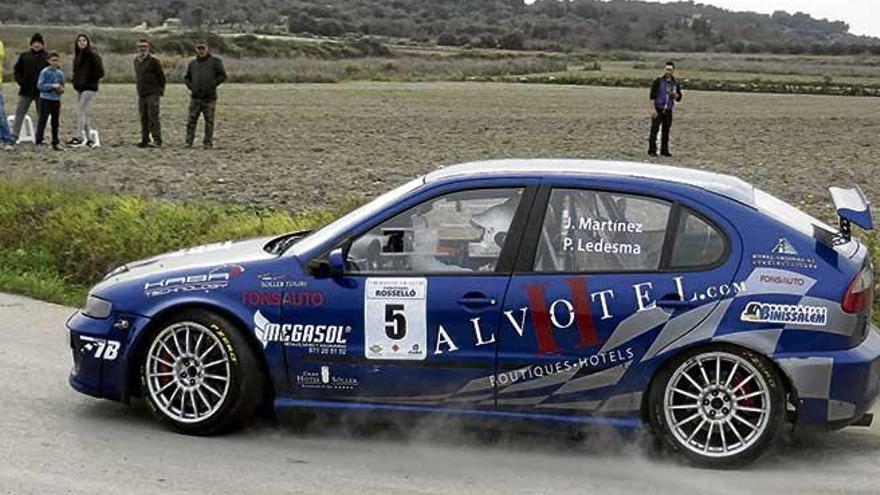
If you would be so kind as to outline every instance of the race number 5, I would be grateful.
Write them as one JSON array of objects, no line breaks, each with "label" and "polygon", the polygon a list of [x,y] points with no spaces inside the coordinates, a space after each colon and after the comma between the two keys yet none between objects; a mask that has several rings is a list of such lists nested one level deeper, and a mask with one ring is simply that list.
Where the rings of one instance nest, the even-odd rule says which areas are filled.
[{"label": "race number 5", "polygon": [[407,324],[404,304],[386,304],[385,309],[385,331],[388,338],[394,340],[401,340],[406,336]]},{"label": "race number 5", "polygon": [[427,356],[427,317],[426,313],[427,293],[427,278],[395,278],[373,277],[366,279],[364,291],[364,354],[367,359],[376,360],[424,360]]}]

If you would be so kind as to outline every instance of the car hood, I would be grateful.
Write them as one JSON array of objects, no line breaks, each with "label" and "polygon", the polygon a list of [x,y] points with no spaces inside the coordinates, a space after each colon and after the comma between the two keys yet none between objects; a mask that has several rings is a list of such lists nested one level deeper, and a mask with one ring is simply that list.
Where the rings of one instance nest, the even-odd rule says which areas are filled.
[{"label": "car hood", "polygon": [[159,255],[146,259],[127,263],[114,270],[101,282],[92,291],[97,292],[112,285],[123,282],[169,273],[176,273],[231,264],[238,264],[274,258],[278,256],[267,252],[263,248],[273,237],[265,237],[240,241],[229,241],[194,247]]}]

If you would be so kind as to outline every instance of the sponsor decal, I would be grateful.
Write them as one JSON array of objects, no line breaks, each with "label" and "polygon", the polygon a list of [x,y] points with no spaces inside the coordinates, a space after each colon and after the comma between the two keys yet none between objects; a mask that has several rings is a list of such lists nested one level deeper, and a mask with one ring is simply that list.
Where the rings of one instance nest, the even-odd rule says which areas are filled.
[{"label": "sponsor decal", "polygon": [[685,300],[693,302],[704,301],[709,301],[721,298],[742,294],[747,292],[746,283],[745,281],[709,286],[699,291],[694,292],[687,300],[683,295],[685,292],[682,286],[682,277],[676,277],[675,280],[678,294]]},{"label": "sponsor decal", "polygon": [[299,288],[307,286],[307,280],[288,280],[286,274],[270,273],[259,273],[256,278],[260,281],[261,288],[279,289],[290,288]]},{"label": "sponsor decal", "polygon": [[246,270],[240,265],[224,265],[213,269],[208,272],[167,278],[152,282],[146,282],[144,286],[145,297],[156,297],[174,293],[202,291],[206,292],[227,287],[231,281],[242,274]]},{"label": "sponsor decal", "polygon": [[365,357],[369,359],[416,360],[424,360],[427,356],[427,327],[426,308],[427,278],[367,278],[365,285],[364,317],[365,327]]},{"label": "sponsor decal", "polygon": [[576,373],[579,369],[602,368],[612,365],[617,365],[631,361],[635,355],[631,347],[616,349],[609,352],[604,352],[582,357],[576,360],[566,360],[548,364],[532,365],[526,368],[504,372],[494,376],[489,377],[492,386],[498,385],[504,387],[522,381],[528,381],[533,379],[549,377],[558,373],[569,372]]},{"label": "sponsor decal", "polygon": [[[565,281],[571,296],[548,301],[546,294],[547,283],[534,284],[525,286],[527,306],[515,309],[502,310],[502,324],[508,324],[519,337],[524,337],[530,322],[539,354],[552,354],[562,352],[554,335],[557,331],[577,331],[576,350],[594,347],[604,343],[597,335],[596,323],[616,317],[612,310],[612,303],[620,294],[620,290],[612,289],[590,291],[587,277],[573,277]],[[683,276],[672,277],[673,290],[681,301],[706,302],[735,296],[747,292],[745,281],[714,285],[695,291],[686,289]],[[635,299],[635,313],[656,308],[653,281],[630,285]],[[459,344],[452,339],[445,327],[441,323],[436,330],[436,344],[432,352],[435,355],[459,351]],[[496,342],[495,332],[481,325],[481,317],[469,319],[473,332],[473,345],[477,347]]]},{"label": "sponsor decal", "polygon": [[776,254],[797,255],[798,253],[791,245],[788,240],[784,238],[780,238],[775,245],[771,251],[771,253]]},{"label": "sponsor decal", "polygon": [[118,356],[118,352],[120,347],[120,342],[116,341],[84,336],[80,336],[80,341],[85,343],[80,347],[80,352],[91,356],[97,359],[101,359],[111,361],[115,360]]},{"label": "sponsor decal", "polygon": [[347,342],[352,330],[351,326],[344,325],[287,323],[282,324],[271,322],[258,310],[254,316],[255,334],[265,348],[269,343],[280,343],[287,346],[305,349],[309,354],[324,355],[347,355]]},{"label": "sponsor decal", "polygon": [[280,306],[305,307],[319,307],[323,306],[325,299],[323,293],[314,291],[298,291],[276,292],[254,291],[247,291],[242,293],[242,303],[248,306]]},{"label": "sponsor decal", "polygon": [[301,388],[306,389],[332,390],[341,391],[353,390],[359,386],[358,378],[341,376],[333,371],[330,366],[322,365],[318,371],[306,370],[301,371],[295,378],[296,385]]},{"label": "sponsor decal", "polygon": [[752,255],[752,265],[757,266],[779,268],[796,268],[815,269],[817,266],[816,259],[802,256],[801,257],[798,253],[786,238],[780,238],[772,248],[769,253],[756,253]]},{"label": "sponsor decal", "polygon": [[740,316],[742,321],[752,323],[770,323],[823,326],[827,323],[827,308],[822,306],[792,305],[755,302],[749,302]]},{"label": "sponsor decal", "polygon": [[789,286],[802,287],[807,283],[804,277],[775,274],[761,274],[758,280],[762,283]]}]

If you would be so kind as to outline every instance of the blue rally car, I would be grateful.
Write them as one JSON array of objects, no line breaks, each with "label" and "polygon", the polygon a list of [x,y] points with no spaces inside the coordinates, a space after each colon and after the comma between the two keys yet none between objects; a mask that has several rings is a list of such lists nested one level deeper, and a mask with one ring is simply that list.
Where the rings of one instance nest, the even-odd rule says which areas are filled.
[{"label": "blue rally car", "polygon": [[866,246],[851,237],[851,224],[872,229],[870,207],[859,189],[830,188],[841,222],[835,229],[737,178],[703,171],[645,164],[570,160],[500,160],[444,167],[395,189],[317,231],[192,248],[120,266],[92,289],[85,306],[67,321],[74,363],[69,383],[79,392],[119,401],[144,396],[158,418],[182,433],[211,434],[245,422],[260,405],[443,413],[650,428],[671,449],[702,465],[721,466],[752,460],[765,450],[787,421],[801,428],[831,429],[871,423],[870,408],[880,389],[880,336],[870,321],[874,280]]}]

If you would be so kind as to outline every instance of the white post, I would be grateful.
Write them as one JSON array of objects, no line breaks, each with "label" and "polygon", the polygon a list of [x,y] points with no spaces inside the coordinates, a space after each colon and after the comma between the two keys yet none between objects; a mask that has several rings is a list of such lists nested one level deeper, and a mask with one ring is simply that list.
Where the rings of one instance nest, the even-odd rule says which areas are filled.
[{"label": "white post", "polygon": [[[35,143],[35,132],[32,120],[29,116],[26,115],[22,127],[21,132],[18,139],[17,144],[26,143]],[[7,121],[10,128],[14,125],[14,116],[11,115],[7,117]]]}]

